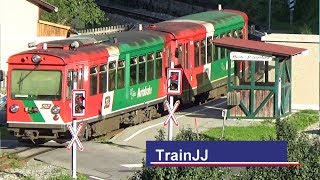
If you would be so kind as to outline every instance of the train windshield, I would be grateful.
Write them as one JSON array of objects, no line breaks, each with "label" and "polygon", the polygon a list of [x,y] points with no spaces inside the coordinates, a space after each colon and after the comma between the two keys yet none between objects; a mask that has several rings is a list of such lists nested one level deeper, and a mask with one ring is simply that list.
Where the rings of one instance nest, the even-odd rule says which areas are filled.
[{"label": "train windshield", "polygon": [[13,70],[11,76],[11,97],[14,99],[27,99],[48,100],[57,100],[61,98],[61,71],[54,71],[34,70]]}]

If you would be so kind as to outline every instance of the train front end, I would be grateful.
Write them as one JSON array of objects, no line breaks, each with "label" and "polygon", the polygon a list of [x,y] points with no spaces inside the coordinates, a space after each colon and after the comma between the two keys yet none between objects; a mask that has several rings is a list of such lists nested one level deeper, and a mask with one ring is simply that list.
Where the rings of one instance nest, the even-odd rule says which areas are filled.
[{"label": "train front end", "polygon": [[71,111],[66,102],[64,102],[64,87],[62,82],[66,82],[63,78],[65,64],[63,58],[51,55],[50,53],[44,50],[31,50],[10,57],[8,61],[7,92],[7,121],[8,131],[15,136],[21,141],[27,141],[31,140],[34,143],[43,143],[47,140],[55,139],[67,136],[67,132],[66,123],[70,122],[71,117],[65,115]]}]

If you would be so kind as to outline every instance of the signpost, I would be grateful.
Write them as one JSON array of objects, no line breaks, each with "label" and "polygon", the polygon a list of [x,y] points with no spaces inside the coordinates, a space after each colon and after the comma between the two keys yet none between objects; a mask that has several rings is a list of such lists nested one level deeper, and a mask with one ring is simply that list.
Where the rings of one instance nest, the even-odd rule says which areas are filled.
[{"label": "signpost", "polygon": [[77,178],[76,173],[76,160],[77,144],[80,151],[84,150],[83,144],[82,146],[80,139],[78,137],[83,128],[84,124],[82,122],[80,123],[78,129],[77,126],[76,118],[85,116],[85,90],[72,90],[72,108],[71,112],[72,122],[72,127],[69,123],[67,126],[72,136],[72,138],[70,142],[67,147],[67,149],[69,152],[72,146],[72,178],[76,179]]},{"label": "signpost", "polygon": [[234,51],[230,53],[230,59],[233,60],[240,60],[257,61],[272,61],[272,56],[262,55],[248,53],[238,52],[234,52]]},{"label": "signpost", "polygon": [[293,19],[293,15],[294,9],[296,2],[296,0],[288,0],[288,4],[290,11],[290,25],[292,25]]},{"label": "signpost", "polygon": [[174,68],[174,62],[171,62],[171,68],[168,68],[167,75],[168,79],[167,84],[167,95],[169,96],[170,106],[167,100],[164,103],[167,108],[169,112],[169,115],[164,124],[165,127],[168,123],[169,124],[168,129],[168,140],[172,141],[172,131],[173,125],[171,121],[171,118],[178,127],[178,122],[174,115],[174,113],[177,109],[180,104],[180,101],[177,101],[174,105],[174,99],[173,95],[178,95],[182,93],[182,69],[180,68]]},{"label": "signpost", "polygon": [[222,131],[221,138],[225,137],[224,136],[225,122],[227,115],[227,109],[223,109],[222,112],[223,122]]}]

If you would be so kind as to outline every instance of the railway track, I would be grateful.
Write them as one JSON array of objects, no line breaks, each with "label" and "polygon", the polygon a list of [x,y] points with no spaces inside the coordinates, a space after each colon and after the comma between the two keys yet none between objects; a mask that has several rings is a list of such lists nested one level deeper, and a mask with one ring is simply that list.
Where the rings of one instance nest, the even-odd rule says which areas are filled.
[{"label": "railway track", "polygon": [[27,160],[32,158],[38,155],[40,155],[57,149],[59,147],[27,147],[13,153],[9,153],[3,154],[0,156],[0,170],[3,169],[5,169],[12,166],[12,162],[17,161],[26,162]]},{"label": "railway track", "polygon": [[155,23],[163,21],[168,20],[168,19],[156,17],[145,14],[135,12],[123,9],[113,7],[105,5],[99,4],[98,5],[100,6],[101,10],[105,11],[109,13],[116,14],[128,17],[135,19],[144,21],[150,23]]}]

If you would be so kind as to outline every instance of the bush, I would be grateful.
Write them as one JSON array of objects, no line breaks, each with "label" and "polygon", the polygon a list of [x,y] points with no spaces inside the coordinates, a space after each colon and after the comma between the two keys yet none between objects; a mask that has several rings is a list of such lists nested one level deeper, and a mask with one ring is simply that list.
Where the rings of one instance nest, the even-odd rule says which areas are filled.
[{"label": "bush", "polygon": [[[133,180],[174,180],[192,180],[199,179],[203,180],[210,179],[223,179],[224,176],[230,172],[228,168],[204,167],[145,167],[145,161],[143,158],[142,162],[143,166],[142,169],[137,171],[130,179]],[[190,141],[199,140],[210,140],[202,135],[194,133],[191,129],[182,129],[178,135],[176,136],[175,140],[186,140]],[[160,129],[156,138],[157,141],[165,140],[165,135],[164,130]]]},{"label": "bush", "polygon": [[320,151],[319,144],[315,144],[310,142],[304,135],[298,136],[297,129],[288,121],[282,120],[284,121],[277,121],[276,125],[277,131],[277,140],[284,140],[288,142],[288,161],[293,162],[300,162],[301,166],[299,167],[249,167],[244,171],[237,175],[233,176],[233,179],[276,179],[299,179],[303,180],[314,179],[317,177],[320,177]]}]

